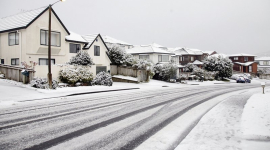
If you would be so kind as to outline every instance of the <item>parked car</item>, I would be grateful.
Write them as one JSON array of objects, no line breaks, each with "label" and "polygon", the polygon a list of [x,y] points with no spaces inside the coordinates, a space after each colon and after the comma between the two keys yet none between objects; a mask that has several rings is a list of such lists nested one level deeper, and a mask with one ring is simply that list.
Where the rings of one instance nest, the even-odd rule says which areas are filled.
[{"label": "parked car", "polygon": [[245,78],[245,82],[247,83],[251,83],[251,79],[249,78]]},{"label": "parked car", "polygon": [[235,81],[238,83],[245,83],[246,82],[245,78],[241,76],[242,77],[240,77]]}]

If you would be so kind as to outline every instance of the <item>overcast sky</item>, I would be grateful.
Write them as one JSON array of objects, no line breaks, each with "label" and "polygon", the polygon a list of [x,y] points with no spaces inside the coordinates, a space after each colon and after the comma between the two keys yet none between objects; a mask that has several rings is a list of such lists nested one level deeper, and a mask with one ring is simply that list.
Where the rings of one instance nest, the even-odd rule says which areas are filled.
[{"label": "overcast sky", "polygon": [[[186,47],[195,48],[207,51],[216,51],[220,53],[230,54],[235,53],[246,53],[255,54],[262,52],[270,51],[270,0],[66,0],[65,2],[54,5],[53,8],[56,12],[62,21],[69,30],[82,35],[94,33],[99,33],[136,45],[145,44],[149,44],[154,42],[167,47]],[[0,0],[0,18],[18,13],[23,10],[29,10],[45,6],[57,0]]]}]

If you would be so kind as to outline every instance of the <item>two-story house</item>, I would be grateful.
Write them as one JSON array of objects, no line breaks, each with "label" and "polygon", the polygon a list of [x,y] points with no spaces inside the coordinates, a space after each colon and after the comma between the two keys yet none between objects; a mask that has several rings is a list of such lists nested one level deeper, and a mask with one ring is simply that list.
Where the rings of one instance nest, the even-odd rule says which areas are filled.
[{"label": "two-story house", "polygon": [[130,49],[126,49],[126,52],[130,54],[139,59],[144,59],[151,60],[154,64],[161,63],[159,64],[165,63],[169,63],[170,59],[171,61],[171,56],[175,54],[173,53],[168,51],[168,49],[166,47],[159,45],[155,43],[148,45],[134,45],[134,47]]},{"label": "two-story house", "polygon": [[256,56],[255,55],[247,54],[239,53],[241,54],[234,54],[229,56],[229,60],[230,58],[231,60],[234,64],[233,66],[233,70],[236,71],[246,73],[257,73],[257,63],[255,62],[255,58]]},{"label": "two-story house", "polygon": [[258,66],[258,70],[268,70],[266,71],[270,73],[270,57],[258,57],[260,58],[255,58],[256,63],[257,61]]},{"label": "two-story house", "polygon": [[[38,64],[35,68],[37,77],[47,77],[48,53],[48,31],[49,11],[48,7],[41,8],[24,12],[14,15],[3,18],[0,21],[0,59],[2,64],[13,65],[21,65],[21,62],[29,63],[31,61],[37,62]],[[59,73],[57,70],[56,64],[66,64],[71,58],[71,57],[76,55],[76,53],[86,47],[86,49],[97,65],[95,66],[95,70],[103,70],[106,66],[106,71],[110,70],[110,61],[106,53],[108,49],[102,38],[99,34],[95,35],[91,40],[83,37],[75,33],[69,31],[62,22],[53,9],[52,8],[51,25],[51,56],[52,70],[53,78],[57,78]],[[95,75],[96,71],[92,73]]]}]

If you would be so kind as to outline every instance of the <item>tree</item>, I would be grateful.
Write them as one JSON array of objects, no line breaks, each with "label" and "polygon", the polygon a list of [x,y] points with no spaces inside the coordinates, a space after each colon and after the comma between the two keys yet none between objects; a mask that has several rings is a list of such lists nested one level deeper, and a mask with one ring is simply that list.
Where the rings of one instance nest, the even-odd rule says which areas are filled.
[{"label": "tree", "polygon": [[94,65],[94,63],[92,59],[88,53],[87,51],[81,50],[75,55],[77,56],[72,57],[69,63],[67,64],[76,65],[89,66]]},{"label": "tree", "polygon": [[127,54],[125,50],[119,47],[118,45],[114,44],[110,49],[108,53],[108,55],[113,64],[117,65],[121,65],[126,64],[126,59],[131,57],[131,56]]},{"label": "tree", "polygon": [[215,77],[216,79],[221,78],[223,79],[227,77],[231,77],[232,75],[233,64],[231,60],[229,58],[225,58],[221,56],[215,57],[211,56],[204,59],[206,60],[202,61],[204,62],[204,66],[205,70],[210,71],[215,71],[217,72]]},{"label": "tree", "polygon": [[199,68],[197,66],[191,63],[189,63],[185,65],[184,71],[187,72],[192,72],[194,68]]},{"label": "tree", "polygon": [[166,81],[168,81],[170,78],[175,77],[178,69],[177,65],[172,63],[169,63],[165,64],[159,64],[155,65],[153,69],[155,73],[155,74],[154,78]]}]

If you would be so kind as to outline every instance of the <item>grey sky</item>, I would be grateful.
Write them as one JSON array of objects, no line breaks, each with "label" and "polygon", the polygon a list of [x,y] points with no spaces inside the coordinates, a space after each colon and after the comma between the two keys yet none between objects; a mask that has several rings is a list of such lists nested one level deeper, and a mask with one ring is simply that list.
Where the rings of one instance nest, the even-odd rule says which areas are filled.
[{"label": "grey sky", "polygon": [[[58,3],[52,7],[69,30],[81,34],[101,33],[103,35],[108,35],[115,38],[135,45],[142,44],[148,44],[155,42],[161,45],[169,47],[186,47],[195,48],[203,50],[215,50],[220,53],[232,54],[233,53],[246,53],[255,54],[261,52],[270,51],[270,0],[67,0],[63,3]],[[45,6],[57,0],[0,0],[0,18],[10,15],[15,14],[23,10],[29,10]]]}]

